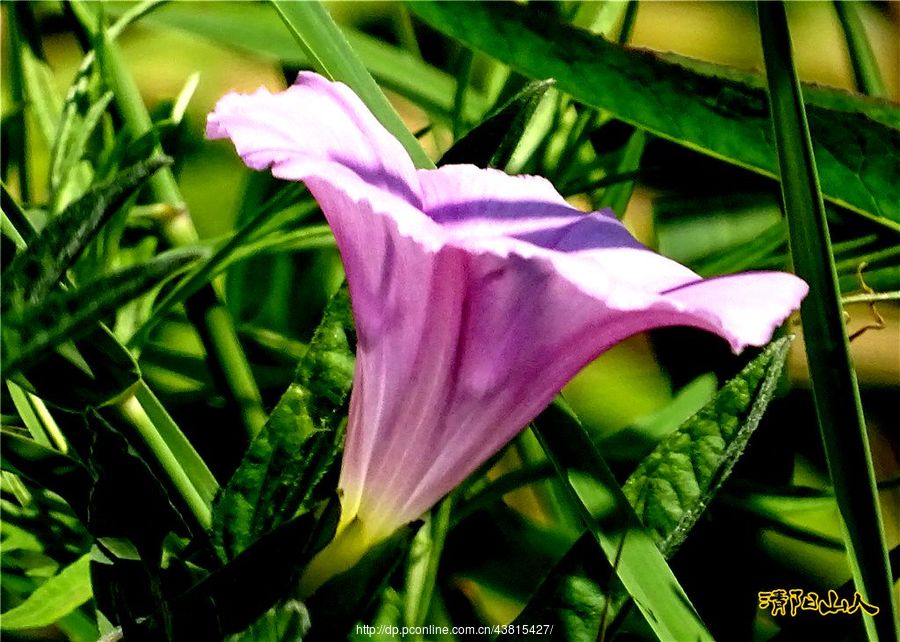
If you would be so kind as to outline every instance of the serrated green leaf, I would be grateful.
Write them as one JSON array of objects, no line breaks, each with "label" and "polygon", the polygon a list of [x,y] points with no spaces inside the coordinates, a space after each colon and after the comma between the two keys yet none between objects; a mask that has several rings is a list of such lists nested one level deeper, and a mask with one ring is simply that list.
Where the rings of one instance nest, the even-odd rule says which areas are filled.
[{"label": "serrated green leaf", "polygon": [[[639,465],[623,486],[623,492],[643,522],[654,534],[658,548],[667,557],[672,555],[732,469],[772,398],[786,358],[791,339],[783,338],[773,343],[720,390],[716,397],[659,444]],[[552,639],[596,640],[602,617],[611,622],[627,598],[620,585],[610,584],[612,570],[609,564],[597,564],[599,552],[587,533],[556,566],[515,622],[525,624],[558,623],[563,632]]]},{"label": "serrated green leaf", "polygon": [[213,533],[215,542],[227,559],[232,558],[265,533],[293,516],[318,495],[317,486],[334,462],[342,438],[344,410],[353,377],[355,337],[347,292],[343,287],[332,299],[303,359],[300,363],[294,381],[279,401],[266,424],[252,443],[239,468],[217,499],[213,509]]},{"label": "serrated green leaf", "polygon": [[10,312],[5,316],[3,332],[4,360],[2,368],[7,375],[29,367],[47,355],[55,347],[65,342],[80,339],[99,323],[125,303],[147,292],[197,259],[201,253],[192,249],[172,250],[143,264],[129,267],[99,278],[76,289],[54,291],[38,303]]},{"label": "serrated green leaf", "polygon": [[505,168],[520,140],[525,129],[539,103],[547,91],[553,84],[553,80],[533,81],[489,115],[479,124],[459,140],[443,155],[438,164],[470,163],[480,167]]},{"label": "serrated green leaf", "polygon": [[791,340],[783,338],[774,342],[735,377],[722,387],[715,398],[664,440],[642,461],[623,486],[623,491],[645,526],[655,532],[660,549],[667,558],[673,554],[727,477],[745,448],[775,393]]},{"label": "serrated green leaf", "polygon": [[[715,75],[704,74],[649,52],[633,50],[606,41],[513,4],[416,2],[409,5],[411,11],[437,30],[493,56],[534,78],[556,78],[558,88],[580,101],[659,136],[771,177],[779,175],[761,78],[705,64]],[[895,229],[900,229],[900,135],[897,109],[882,101],[831,90],[806,91],[811,131],[816,147],[823,193],[829,199]]]},{"label": "serrated green leaf", "polygon": [[0,628],[7,630],[19,630],[49,626],[72,611],[91,598],[92,594],[89,567],[90,555],[86,554],[65,568],[36,589],[26,601],[4,613],[0,619]]},{"label": "serrated green leaf", "polygon": [[556,401],[535,420],[534,431],[569,495],[572,505],[578,512],[584,525],[614,569],[623,588],[632,598],[653,631],[661,640],[712,640],[711,636],[653,540],[639,520],[606,463],[577,419],[561,402]]},{"label": "serrated green leaf", "polygon": [[24,301],[37,302],[53,288],[87,244],[110,218],[140,187],[157,169],[171,164],[171,158],[157,157],[136,164],[120,172],[111,180],[93,189],[50,222],[38,237],[31,242],[27,251],[18,253],[4,274],[4,300],[7,305],[19,297]]}]

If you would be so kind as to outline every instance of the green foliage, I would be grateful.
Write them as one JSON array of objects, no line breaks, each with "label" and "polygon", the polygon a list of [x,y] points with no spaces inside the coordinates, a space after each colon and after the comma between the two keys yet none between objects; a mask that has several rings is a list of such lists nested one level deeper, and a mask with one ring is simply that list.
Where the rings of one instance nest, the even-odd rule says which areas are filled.
[{"label": "green foliage", "polygon": [[403,145],[417,166],[428,168],[433,164],[382,92],[323,5],[317,2],[300,3],[269,0],[272,5],[308,56],[312,67],[320,73],[331,79],[343,82],[353,89],[378,119]]},{"label": "green foliage", "polygon": [[[719,608],[717,594],[784,579],[806,587],[844,567],[838,523],[809,517],[857,501],[859,512],[872,512],[877,490],[860,491],[859,436],[843,430],[841,453],[828,446],[835,487],[818,489],[806,439],[805,393],[779,381],[787,400],[768,409],[797,441],[774,448],[759,431],[762,467],[747,456],[735,483],[722,487],[772,397],[787,352],[787,339],[770,345],[704,407],[735,362],[692,335],[661,333],[625,359],[594,363],[618,386],[584,388],[577,401],[589,416],[614,417],[605,399],[636,408],[625,425],[586,427],[559,404],[439,505],[307,597],[297,587],[310,560],[334,538],[339,516],[337,474],[354,370],[354,323],[333,236],[306,188],[258,172],[239,190],[230,186],[250,173],[201,137],[203,113],[216,92],[278,73],[311,68],[350,85],[424,170],[434,159],[543,175],[586,208],[610,207],[659,240],[659,249],[707,277],[745,269],[788,269],[791,255],[834,321],[840,303],[815,285],[829,270],[804,264],[803,247],[832,262],[840,293],[855,301],[893,302],[898,284],[897,108],[888,102],[817,86],[802,86],[834,242],[787,239],[801,206],[789,198],[786,225],[766,182],[746,171],[777,177],[776,151],[762,76],[678,56],[621,47],[657,8],[635,3],[513,5],[432,3],[353,5],[284,2],[95,4],[74,0],[63,3],[5,3],[0,217],[3,366],[0,495],[4,634],[21,637],[48,626],[47,635],[86,642],[111,633],[132,640],[263,642],[391,638],[355,633],[357,622],[397,626],[553,624],[552,640],[594,640],[615,635],[654,639],[743,639],[774,624],[744,601]],[[837,4],[859,86],[881,94],[878,63],[866,38],[870,6]],[[701,548],[715,542],[731,554],[734,568],[679,570],[677,579],[667,560],[687,536]],[[863,636],[863,619],[778,622],[782,637]],[[691,528],[713,500],[715,518],[734,511],[763,544],[732,541],[717,518]],[[850,549],[865,583],[887,573],[874,544]],[[249,54],[223,77],[220,55],[208,42]],[[849,519],[849,531],[874,543],[875,522]],[[760,576],[719,582],[721,573],[740,574],[745,557]],[[847,403],[850,387],[830,387],[826,403]],[[811,386],[818,392],[833,374],[813,365]],[[630,390],[628,382],[652,379],[660,390]],[[834,347],[806,331],[809,351]],[[854,588],[839,577],[833,586],[849,596]],[[789,545],[764,548],[773,533]],[[873,403],[873,428],[885,422]],[[155,64],[164,41],[167,65]],[[787,163],[808,174],[809,162]]]},{"label": "green foliage", "polygon": [[[740,374],[725,384],[711,401],[662,441],[635,469],[622,487],[622,491],[643,525],[651,531],[661,553],[667,558],[674,553],[729,475],[773,397],[787,356],[790,340],[783,338],[775,342],[748,364]],[[517,619],[516,624],[556,623],[553,640],[596,640],[600,631],[616,621],[626,597],[619,585],[612,582],[614,575],[626,561],[624,545],[608,563],[601,563],[590,534],[585,534],[556,566]]]},{"label": "green foliage", "polygon": [[485,117],[483,121],[459,140],[441,156],[439,165],[459,163],[469,163],[481,167],[505,168],[509,162],[531,119],[539,103],[553,84],[553,81],[535,81],[527,85],[504,104]]},{"label": "green foliage", "polygon": [[769,403],[774,397],[790,344],[790,339],[783,338],[774,342],[736,377],[723,386],[713,400],[666,438],[642,461],[623,486],[623,491],[644,525],[656,533],[660,550],[667,558],[675,552],[730,473],[760,421]]},{"label": "green foliage", "polygon": [[61,214],[50,222],[27,251],[17,254],[3,275],[7,285],[4,289],[4,307],[27,301],[33,304],[44,298],[59,281],[65,272],[98,232],[156,170],[171,163],[171,159],[161,157],[140,162],[122,171],[109,181],[97,187],[69,207]]},{"label": "green foliage", "polygon": [[653,540],[645,530],[605,462],[576,418],[557,403],[548,408],[535,422],[535,431],[549,459],[555,468],[584,524],[615,569],[624,589],[632,598],[657,636],[662,639],[683,640],[712,640],[711,636]]},{"label": "green foliage", "polygon": [[[273,58],[289,66],[312,67],[308,56],[272,11],[259,11],[255,8],[237,3],[209,3],[202,13],[179,3],[169,3],[166,7],[148,16],[144,23],[159,27],[174,28],[263,56]],[[449,119],[453,108],[452,98],[455,79],[449,74],[427,63],[417,56],[380,39],[368,35],[350,26],[342,25],[341,29],[350,45],[381,85],[396,92],[444,119]],[[485,99],[478,91],[471,91],[466,102],[464,116],[468,122],[475,122],[486,108]]]},{"label": "green foliage", "polygon": [[838,504],[847,534],[845,539],[856,584],[861,593],[883,610],[878,617],[865,620],[868,639],[888,642],[900,639],[900,621],[895,603],[892,578],[863,409],[850,353],[819,177],[826,175],[821,154],[814,150],[808,118],[793,60],[792,47],[784,5],[780,3],[758,3],[773,128],[778,155],[782,193],[796,272],[810,284],[810,295],[802,304],[801,315],[819,425]]},{"label": "green foliage", "polygon": [[[626,122],[683,145],[772,177],[778,175],[774,145],[771,137],[765,95],[758,80],[747,75],[738,83],[732,74],[705,75],[647,52],[630,50],[553,21],[517,6],[495,3],[451,3],[419,2],[410,4],[410,9],[434,28],[493,56],[535,78],[554,78],[559,88],[588,105],[605,110]],[[824,90],[808,95],[811,130],[820,160],[819,171],[825,197],[900,230],[900,196],[896,174],[900,137],[896,112],[879,102],[861,97],[849,99]],[[877,120],[872,112],[890,115],[890,124]]]},{"label": "green foliage", "polygon": [[355,336],[346,289],[341,289],[332,299],[291,384],[282,396],[262,430],[251,444],[240,466],[216,501],[213,514],[213,530],[215,542],[227,560],[233,558],[261,536],[297,514],[308,510],[312,501],[323,499],[322,481],[333,465],[343,438],[344,421],[343,414],[353,375]]},{"label": "green foliage", "polygon": [[30,629],[48,626],[70,613],[76,608],[91,598],[92,594],[89,573],[90,555],[84,555],[39,586],[25,602],[3,613],[0,619],[0,628],[7,630]]},{"label": "green foliage", "polygon": [[200,252],[191,249],[175,251],[161,255],[148,262],[122,269],[84,284],[76,289],[57,291],[49,294],[38,303],[7,314],[3,337],[5,353],[11,354],[1,367],[9,374],[31,365],[63,342],[80,339],[98,323],[107,318],[126,303],[149,291],[184,268],[200,256]]}]

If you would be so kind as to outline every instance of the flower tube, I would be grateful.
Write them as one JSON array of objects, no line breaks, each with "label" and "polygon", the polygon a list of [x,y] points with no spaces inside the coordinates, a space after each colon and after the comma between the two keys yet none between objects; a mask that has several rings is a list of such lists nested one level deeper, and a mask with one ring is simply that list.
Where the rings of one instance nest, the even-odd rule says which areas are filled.
[{"label": "flower tube", "polygon": [[365,550],[424,513],[517,434],[585,364],[623,339],[655,327],[690,326],[718,334],[737,352],[749,345],[762,346],[807,293],[806,283],[788,273],[760,271],[704,280],[687,268],[640,245],[609,211],[586,214],[570,206],[546,179],[460,165],[417,171],[408,155],[347,86],[304,71],[293,86],[275,95],[262,88],[251,95],[224,95],[208,118],[207,137],[230,139],[246,165],[286,180],[303,181],[317,200],[332,229],[344,263],[358,337],[357,359],[339,487],[343,512],[331,564],[320,576],[349,568]]}]

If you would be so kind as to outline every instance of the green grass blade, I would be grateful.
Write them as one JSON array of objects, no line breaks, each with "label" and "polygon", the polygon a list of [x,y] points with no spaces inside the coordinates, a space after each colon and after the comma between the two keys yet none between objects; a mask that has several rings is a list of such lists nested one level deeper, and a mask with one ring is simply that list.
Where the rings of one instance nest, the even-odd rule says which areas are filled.
[{"label": "green grass blade", "polygon": [[509,162],[541,100],[554,82],[550,80],[532,82],[487,116],[484,120],[458,140],[441,157],[439,165],[459,163],[469,163],[481,167],[505,168]]},{"label": "green grass blade", "polygon": [[343,82],[353,89],[378,119],[401,143],[419,168],[434,168],[433,163],[399,117],[323,5],[318,2],[285,2],[278,0],[270,0],[272,5],[308,56],[316,70],[334,80]]},{"label": "green grass blade", "polygon": [[37,444],[50,448],[50,441],[42,423],[31,403],[28,392],[9,379],[7,385],[10,395],[12,401],[20,418],[24,424],[32,438]]},{"label": "green grass blade", "polygon": [[[435,29],[496,58],[532,78],[555,78],[557,87],[585,105],[600,109],[647,132],[770,177],[778,176],[776,151],[772,143],[764,91],[760,77],[710,64],[689,64],[681,59],[625,48],[511,3],[465,2],[410,2],[409,9]],[[833,90],[813,89],[803,92],[810,103],[810,118],[817,149],[822,152],[819,169],[825,197],[893,229],[900,230],[900,181],[896,181],[896,168],[900,162],[900,119],[897,108],[886,102]]]},{"label": "green grass blade", "polygon": [[882,611],[874,619],[865,618],[869,639],[894,642],[900,638],[900,624],[893,598],[892,581],[866,428],[855,374],[851,360],[823,202],[819,187],[816,163],[793,59],[785,9],[781,2],[757,2],[781,178],[782,194],[788,223],[790,248],[797,274],[810,284],[810,293],[801,306],[801,312],[814,398],[827,461],[846,535],[846,542],[857,587],[868,602],[878,606]]},{"label": "green grass blade", "polygon": [[211,505],[219,489],[218,483],[206,464],[196,451],[162,404],[144,381],[140,381],[135,389],[134,395],[148,416],[173,455],[187,475],[200,496],[207,504]]},{"label": "green grass blade", "polygon": [[14,239],[18,251],[22,249],[36,236],[36,231],[22,208],[11,195],[6,185],[0,182],[0,209],[3,215],[3,233]]},{"label": "green grass blade", "polygon": [[[287,66],[306,68],[311,66],[310,60],[274,12],[254,3],[208,3],[201,5],[174,2],[145,19],[142,24],[158,28],[172,28],[269,58],[274,58]],[[451,117],[455,79],[450,75],[425,62],[413,52],[404,50],[342,24],[342,30],[349,43],[381,85],[411,100],[433,114],[449,121]],[[487,106],[485,97],[470,86],[463,115],[468,122],[474,122],[482,116]],[[120,10],[116,5],[111,5],[109,11],[114,14]]]},{"label": "green grass blade", "polygon": [[607,465],[576,418],[555,403],[535,421],[535,431],[585,524],[615,569],[619,579],[659,638],[664,641],[713,640],[691,604],[649,533],[644,529]]},{"label": "green grass blade", "polygon": [[[724,385],[714,398],[672,432],[642,461],[623,486],[623,492],[654,539],[663,556],[671,557],[730,473],[773,396],[786,358],[790,340],[786,338],[774,342],[733,379]],[[611,567],[597,563],[595,548],[581,540],[554,568],[516,621],[517,625],[556,621],[562,630],[555,639],[567,639],[566,635],[581,640],[596,640],[603,621],[619,617],[627,597],[618,586],[603,585],[603,580],[612,576]]]},{"label": "green grass blade", "polygon": [[888,97],[887,89],[879,69],[878,63],[869,41],[860,15],[857,3],[844,0],[835,0],[834,4],[837,15],[844,33],[850,60],[852,66],[857,87],[861,92],[871,96]]},{"label": "green grass blade", "polygon": [[[188,305],[195,319],[201,320],[199,330],[211,359],[227,385],[229,393],[239,409],[248,435],[255,435],[267,419],[260,393],[229,314],[216,292],[210,286],[202,292],[206,295]],[[97,44],[101,69],[107,84],[114,93],[114,103],[126,129],[136,139],[153,129],[153,124],[134,79],[126,67],[122,55],[113,39],[118,33],[103,33],[92,8],[81,1],[71,0],[70,5],[82,26]],[[179,214],[166,220],[162,231],[169,242],[176,247],[194,244],[197,239],[197,234],[174,175],[170,170],[164,170],[152,178],[150,187],[156,201],[171,205]],[[157,6],[159,2],[144,2],[117,22],[114,28],[121,28],[126,19],[133,19]]]},{"label": "green grass blade", "polygon": [[23,603],[5,612],[0,620],[0,628],[7,630],[29,629],[49,626],[72,611],[92,597],[89,565],[90,555],[86,554],[46,581]]},{"label": "green grass blade", "polygon": [[134,165],[120,172],[111,180],[95,188],[51,221],[31,244],[27,251],[18,253],[3,275],[6,282],[4,299],[9,300],[15,294],[33,303],[39,301],[58,284],[62,276],[90,241],[119,208],[158,170],[172,162],[168,157],[157,157]]},{"label": "green grass blade", "polygon": [[8,313],[4,319],[3,347],[4,357],[2,368],[6,376],[31,366],[50,354],[54,348],[65,342],[79,339],[127,302],[151,290],[198,258],[197,250],[176,250],[160,256],[143,264],[132,266],[98,278],[76,289],[60,290],[49,294],[38,303]]}]

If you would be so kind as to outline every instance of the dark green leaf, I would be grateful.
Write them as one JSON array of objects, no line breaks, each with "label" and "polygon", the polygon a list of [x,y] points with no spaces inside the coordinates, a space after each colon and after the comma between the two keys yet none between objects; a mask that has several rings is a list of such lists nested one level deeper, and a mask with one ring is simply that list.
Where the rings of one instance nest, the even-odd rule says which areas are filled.
[{"label": "dark green leaf", "polygon": [[63,345],[56,351],[50,351],[37,363],[24,372],[39,397],[49,404],[79,413],[90,407],[102,407],[117,401],[140,381],[140,370],[131,353],[122,346],[106,326],[99,324],[86,336],[72,345]]},{"label": "dark green leaf", "polygon": [[347,638],[354,624],[364,617],[367,610],[375,605],[390,576],[404,559],[419,524],[414,524],[400,529],[389,538],[368,551],[353,568],[334,577],[317,590],[307,602],[311,617],[312,627],[304,642],[328,642]]},{"label": "dark green leaf", "polygon": [[[659,136],[771,177],[778,176],[776,156],[760,77],[741,73],[717,70],[715,75],[703,74],[649,52],[633,50],[606,41],[511,3],[465,3],[413,2],[409,9],[436,29],[494,57],[533,78],[555,78],[558,88],[580,101]],[[806,93],[824,196],[895,229],[900,229],[900,135],[897,110],[883,101],[821,89]]]},{"label": "dark green leaf", "polygon": [[215,503],[213,513],[213,532],[216,543],[227,558],[233,558],[263,534],[292,517],[322,493],[317,488],[324,475],[332,468],[342,438],[344,410],[353,375],[355,336],[346,288],[341,289],[332,299],[303,359],[300,363],[294,381],[279,401],[263,429],[252,443],[240,466]]},{"label": "dark green leaf", "polygon": [[2,367],[7,375],[32,365],[49,354],[52,349],[64,342],[79,339],[124,304],[152,289],[199,257],[197,250],[175,250],[141,265],[133,266],[99,278],[76,289],[58,290],[48,295],[37,303],[8,313],[5,319],[3,339],[5,360]]},{"label": "dark green leaf", "polygon": [[[716,397],[659,444],[626,481],[622,491],[645,525],[653,531],[660,551],[667,557],[672,555],[732,469],[772,398],[787,356],[790,340],[785,338],[773,343],[720,390]],[[590,537],[586,534],[556,566],[515,623],[525,624],[558,623],[563,632],[556,639],[596,640],[603,616],[608,623],[616,616],[627,598],[619,584],[611,584],[611,565],[598,562],[599,552]]]},{"label": "dark green leaf", "polygon": [[[263,536],[220,569],[212,573],[169,603],[167,613],[158,612],[142,620],[136,627],[140,640],[168,639],[172,642],[219,642],[225,634],[238,633],[251,625],[292,591],[302,568],[324,543],[333,536],[338,516],[336,511],[330,511],[325,518],[318,519],[311,513],[289,520]],[[166,630],[166,638],[161,637]]]},{"label": "dark green leaf", "polygon": [[48,224],[37,239],[30,244],[27,252],[20,252],[4,273],[4,302],[10,302],[13,294],[33,303],[39,301],[54,288],[68,268],[99,230],[156,170],[171,163],[171,158],[157,157],[136,164],[118,173],[113,179],[95,188],[70,206]]},{"label": "dark green leaf", "polygon": [[114,411],[89,410],[83,419],[90,439],[87,455],[87,464],[94,481],[89,503],[87,528],[94,537],[130,541],[148,565],[155,565],[160,553],[162,541],[171,532],[185,534],[187,530],[180,512],[170,499],[170,491],[148,464],[140,452],[145,449],[133,428]]},{"label": "dark green leaf", "polygon": [[459,140],[443,155],[438,164],[470,163],[480,167],[504,168],[509,161],[526,127],[539,103],[547,91],[553,84],[553,80],[533,81],[489,115],[478,125]]},{"label": "dark green leaf", "polygon": [[2,446],[0,460],[0,468],[28,479],[40,486],[56,493],[67,501],[77,515],[82,519],[86,518],[92,483],[92,479],[87,469],[76,460],[54,449],[39,444],[32,439],[4,430],[0,434]]},{"label": "dark green leaf", "polygon": [[89,569],[90,555],[86,554],[43,583],[25,602],[3,613],[0,619],[0,628],[7,630],[36,628],[49,626],[91,598],[92,594]]},{"label": "dark green leaf", "polygon": [[643,527],[610,470],[580,423],[560,402],[555,402],[535,420],[535,433],[569,494],[573,507],[578,510],[583,522],[615,569],[619,580],[658,637],[664,640],[708,640],[712,638],[651,537]]},{"label": "dark green leaf", "polygon": [[[572,547],[562,560],[556,565],[515,621],[513,625],[552,625],[549,634],[541,638],[553,642],[596,642],[605,610],[609,610],[608,619],[615,613],[611,605],[607,605],[607,597],[614,572],[590,534],[585,534]],[[499,637],[497,642],[519,640],[519,636],[508,634]]]},{"label": "dark green leaf", "polygon": [[776,390],[790,344],[790,338],[783,338],[774,342],[719,391],[715,398],[664,440],[642,461],[623,486],[623,491],[645,526],[655,532],[661,552],[668,558],[674,553],[730,473],[760,421]]},{"label": "dark green leaf", "polygon": [[[866,600],[879,606],[881,612],[873,618],[865,618],[868,640],[900,641],[900,618],[896,607],[884,529],[861,400],[849,348],[839,288],[823,200],[831,157],[824,150],[813,147],[815,110],[805,108],[794,63],[785,7],[782,2],[757,2],[771,109],[771,123],[777,148],[784,208],[787,219],[791,253],[796,272],[811,288],[800,310],[815,405],[827,462],[842,520],[850,565],[857,588]],[[866,136],[855,122],[845,122],[839,127],[846,136],[859,141]],[[895,177],[892,185],[884,188],[888,194],[900,184]],[[896,172],[900,165],[894,160],[891,171]],[[900,199],[894,194],[894,207],[900,206]],[[866,164],[878,160],[865,157]],[[876,181],[870,187],[881,189]]]}]

